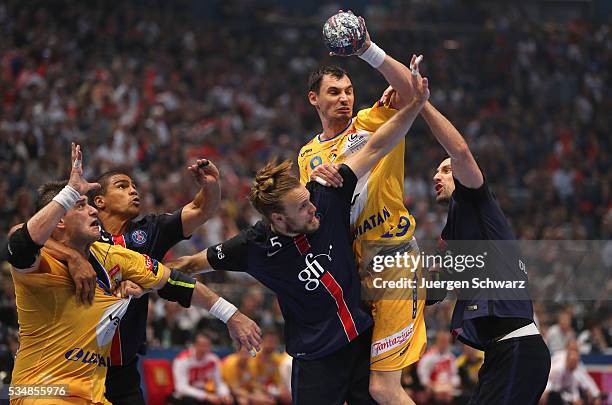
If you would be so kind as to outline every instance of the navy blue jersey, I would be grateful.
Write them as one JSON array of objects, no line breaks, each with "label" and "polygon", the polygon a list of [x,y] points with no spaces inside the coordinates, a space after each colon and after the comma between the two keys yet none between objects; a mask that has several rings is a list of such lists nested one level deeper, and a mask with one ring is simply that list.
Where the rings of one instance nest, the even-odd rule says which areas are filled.
[{"label": "navy blue jersey", "polygon": [[[469,189],[462,184],[455,178],[455,190],[450,198],[447,222],[440,236],[454,254],[477,254],[486,252],[485,268],[475,276],[494,278],[500,280],[523,280],[527,285],[527,277],[524,259],[516,242],[506,242],[516,240],[510,226],[493,194],[485,181],[479,189]],[[492,329],[507,333],[533,320],[533,308],[527,289],[515,289],[476,291],[457,291],[458,299],[452,316],[451,325],[453,332],[465,343],[482,350],[495,336],[495,332],[486,329]],[[508,319],[504,322],[495,320],[500,318]],[[487,318],[485,323],[482,319],[474,321],[478,318]],[[455,241],[470,241],[462,244]]]},{"label": "navy blue jersey", "polygon": [[341,188],[324,187],[312,181],[306,186],[310,193],[310,200],[315,205],[320,222],[319,230],[311,234],[288,237],[274,233],[268,223],[261,221],[230,240],[208,248],[207,257],[212,269],[247,272],[276,293],[285,322],[285,336],[287,351],[291,356],[306,359],[316,359],[327,355],[347,344],[372,325],[372,319],[362,306],[360,294],[360,282],[355,262],[350,231],[350,205],[357,178],[348,166],[342,165],[339,171],[345,181]]},{"label": "navy blue jersey", "polygon": [[[154,215],[150,214],[137,221],[130,222],[125,233],[118,235],[112,235],[103,229],[100,241],[112,244],[116,244],[149,256],[154,259],[161,261],[169,249],[184,238],[181,217],[182,208],[171,214]],[[112,365],[128,364],[138,353],[144,354],[146,349],[146,329],[149,295],[145,294],[140,298],[132,299],[116,333],[114,338],[111,355]]]}]

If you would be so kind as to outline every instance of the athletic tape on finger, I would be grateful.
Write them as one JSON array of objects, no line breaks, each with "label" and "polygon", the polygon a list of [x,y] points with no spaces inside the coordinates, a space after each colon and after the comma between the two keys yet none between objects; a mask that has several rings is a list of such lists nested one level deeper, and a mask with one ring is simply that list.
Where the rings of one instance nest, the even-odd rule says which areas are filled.
[{"label": "athletic tape on finger", "polygon": [[328,182],[319,176],[315,176],[315,181],[323,186],[328,186],[329,184]]}]

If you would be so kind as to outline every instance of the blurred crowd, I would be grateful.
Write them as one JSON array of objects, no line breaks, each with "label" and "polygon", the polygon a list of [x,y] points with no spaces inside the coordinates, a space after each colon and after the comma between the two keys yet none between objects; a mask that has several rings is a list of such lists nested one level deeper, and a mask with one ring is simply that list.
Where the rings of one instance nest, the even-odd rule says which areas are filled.
[{"label": "blurred crowd", "polygon": [[[245,197],[255,170],[272,157],[294,160],[301,146],[320,131],[318,117],[306,98],[307,73],[320,63],[337,63],[348,69],[356,91],[355,110],[372,105],[386,87],[382,76],[358,58],[329,58],[321,38],[320,27],[341,5],[334,2],[216,1],[127,1],[123,2],[31,1],[0,1],[0,238],[4,244],[7,229],[32,215],[36,188],[45,181],[68,176],[70,141],[82,144],[88,179],[118,165],[132,172],[141,196],[142,212],[171,212],[189,202],[198,190],[185,167],[198,156],[214,160],[222,173],[223,202],[218,214],[169,254],[176,256],[193,253],[229,237],[258,218]],[[413,52],[426,55],[422,70],[429,78],[433,103],[458,127],[467,140],[519,238],[526,240],[609,240],[612,234],[612,181],[610,135],[612,44],[609,20],[597,21],[583,4],[573,18],[508,3],[447,1],[429,2],[355,2],[353,10],[365,17],[373,40],[395,58],[406,63]],[[612,283],[606,280],[592,301],[563,297],[536,302],[537,319],[552,351],[564,350],[569,342],[577,340],[580,353],[609,352],[612,341]],[[431,178],[444,153],[420,120],[407,137],[405,202],[417,221],[417,239],[436,240],[446,220],[446,208],[434,204]],[[153,297],[148,334],[150,346],[183,346],[194,339],[193,330],[207,329],[214,345],[230,344],[222,324],[195,310],[186,310]],[[238,304],[240,310],[267,328],[282,332],[282,318],[275,299],[247,276],[236,274],[209,274],[203,280]],[[0,343],[10,351],[16,346],[14,296],[5,261],[0,274]],[[433,342],[438,330],[447,330],[452,302],[428,309],[427,324]],[[563,275],[552,260],[547,278],[550,286]],[[605,271],[612,269],[612,245],[603,248]]]}]

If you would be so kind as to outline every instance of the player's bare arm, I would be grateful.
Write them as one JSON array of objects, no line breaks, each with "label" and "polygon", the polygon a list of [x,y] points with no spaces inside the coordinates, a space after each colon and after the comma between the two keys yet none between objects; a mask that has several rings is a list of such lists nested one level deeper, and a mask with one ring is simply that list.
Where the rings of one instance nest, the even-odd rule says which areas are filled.
[{"label": "player's bare arm", "polygon": [[448,119],[428,102],[420,113],[438,141],[446,151],[450,157],[453,176],[458,179],[460,183],[469,188],[479,188],[484,182],[482,174],[465,140],[459,132],[451,123]]},{"label": "player's bare arm", "polygon": [[197,228],[203,224],[214,215],[218,208],[220,200],[220,194],[219,171],[213,163],[206,159],[198,159],[196,162],[188,167],[194,178],[201,188],[194,198],[194,200],[186,205],[183,209],[181,215],[184,236],[190,236]]},{"label": "player's bare arm", "polygon": [[165,263],[164,264],[169,267],[180,271],[191,276],[197,274],[204,273],[209,271],[213,271],[211,268],[207,258],[207,250],[205,249],[200,252],[193,255],[183,256]]},{"label": "player's bare arm", "polygon": [[[392,107],[399,109],[405,107],[412,100],[414,92],[412,86],[411,80],[409,79],[410,73],[410,69],[402,63],[398,61],[386,54],[376,45],[372,43],[365,21],[362,17],[358,17],[366,32],[366,39],[363,45],[355,54],[368,62],[368,55],[376,53],[379,57],[384,55],[381,64],[376,63],[372,66],[376,68],[385,78],[390,85],[394,88],[394,93],[390,93],[390,103]],[[332,51],[329,55],[335,55]]]},{"label": "player's bare arm", "polygon": [[93,268],[86,258],[77,251],[51,238],[46,241],[43,249],[53,257],[58,260],[63,261],[67,263],[69,273],[75,284],[77,300],[84,304],[91,304],[94,298],[96,285],[97,275]]},{"label": "player's bare arm", "polygon": [[[77,204],[81,204],[87,199],[82,195],[101,186],[97,183],[90,183],[83,177],[82,160],[82,153],[79,145],[71,143],[71,173],[67,186],[49,203],[37,212],[24,225],[13,227],[9,233],[9,240],[8,249],[12,259],[16,259],[11,262],[16,270],[24,272],[35,271],[39,265],[39,251],[49,238],[68,210]],[[21,250],[20,255],[37,259],[21,261],[13,255],[16,250]],[[14,264],[19,261],[18,265]]]},{"label": "player's bare arm", "polygon": [[[232,306],[234,313],[226,320],[222,319],[227,325],[230,336],[238,345],[238,350],[243,346],[252,353],[259,350],[262,339],[262,334],[260,329],[257,324]],[[193,294],[192,303],[197,306],[204,308],[215,315],[215,305],[219,305],[220,297],[215,293],[204,285],[196,281],[195,290]],[[225,309],[221,309],[223,312]]]},{"label": "player's bare arm", "polygon": [[[206,310],[226,324],[231,337],[235,340],[239,347],[243,345],[251,352],[254,350],[258,351],[261,341],[261,331],[257,324],[239,311],[232,305],[202,283],[196,281],[190,300],[191,304]],[[151,288],[154,290],[158,290],[164,287],[171,278],[171,269],[165,265],[160,265],[159,269],[163,271],[163,275],[158,283]],[[180,282],[180,277],[175,277],[179,279],[172,282]],[[205,257],[206,251],[203,251]]]},{"label": "player's bare arm", "polygon": [[376,135],[358,152],[347,159],[346,163],[353,171],[358,178],[366,174],[376,163],[396,146],[406,134],[416,118],[429,98],[428,79],[421,77],[418,73],[418,65],[421,58],[417,59],[416,55],[412,56],[411,64],[416,70],[415,74],[410,74],[410,78],[415,89],[415,95],[410,104],[402,109],[376,131]]},{"label": "player's bare arm", "polygon": [[[62,206],[56,199],[48,204],[35,214],[31,219],[27,221],[27,227],[33,242],[42,245],[47,241],[58,223],[67,211],[67,207]],[[72,143],[71,148],[71,172],[68,184],[74,191],[80,195],[84,195],[90,190],[101,187],[98,183],[90,183],[85,180],[83,176],[82,159],[82,153],[79,145]]]}]

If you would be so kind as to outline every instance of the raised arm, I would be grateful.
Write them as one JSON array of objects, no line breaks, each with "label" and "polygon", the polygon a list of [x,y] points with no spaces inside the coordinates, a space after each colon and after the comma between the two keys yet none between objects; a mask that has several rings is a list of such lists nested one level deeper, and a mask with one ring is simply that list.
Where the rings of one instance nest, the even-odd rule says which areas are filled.
[{"label": "raised arm", "polygon": [[463,185],[469,188],[479,188],[484,182],[482,173],[479,168],[465,140],[456,128],[451,124],[449,120],[434,107],[430,103],[426,103],[421,112],[422,116],[438,141],[446,151],[450,157],[453,176]]},{"label": "raised arm", "polygon": [[428,81],[427,78],[422,78],[418,73],[418,64],[416,56],[414,54],[411,61],[411,66],[414,66],[415,74],[409,74],[415,91],[415,95],[410,104],[402,109],[378,129],[375,134],[366,144],[362,149],[347,159],[346,163],[353,171],[358,178],[360,178],[373,168],[376,163],[396,146],[406,134],[423,107],[429,97]]},{"label": "raised arm", "polygon": [[31,218],[27,222],[27,227],[33,242],[39,245],[43,245],[51,235],[59,221],[76,202],[80,196],[85,194],[91,190],[101,186],[96,183],[89,183],[83,178],[82,159],[82,153],[79,145],[72,143],[71,148],[71,169],[70,178],[66,187],[48,204],[40,210]]},{"label": "raised arm", "polygon": [[190,236],[197,228],[203,224],[214,215],[218,208],[220,200],[220,195],[219,172],[215,165],[207,159],[198,159],[194,164],[189,166],[188,169],[192,174],[201,188],[192,201],[185,206],[181,213],[181,219],[183,227],[183,235],[186,237]]},{"label": "raised arm", "polygon": [[382,49],[372,42],[363,17],[358,17],[366,32],[366,40],[362,48],[357,51],[356,55],[367,62],[381,73],[393,88],[396,94],[391,96],[390,101],[393,107],[399,109],[408,105],[414,96],[414,90],[410,78],[410,69],[402,63],[385,53]]},{"label": "raised arm", "polygon": [[37,268],[39,251],[51,235],[60,221],[66,213],[70,209],[79,201],[85,199],[84,194],[93,189],[101,186],[96,183],[88,183],[83,176],[81,147],[72,142],[71,149],[71,171],[68,183],[61,192],[37,212],[24,225],[12,228],[9,234],[8,253],[8,260],[16,270],[32,271]]}]

